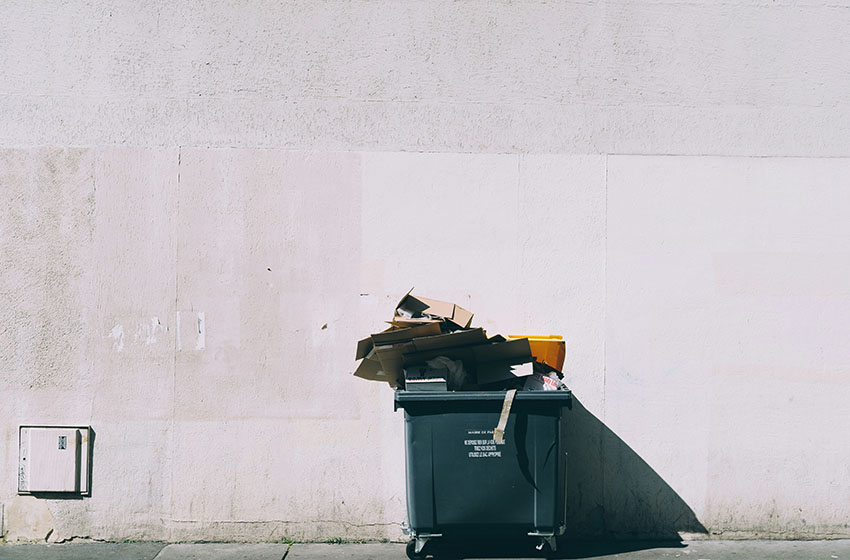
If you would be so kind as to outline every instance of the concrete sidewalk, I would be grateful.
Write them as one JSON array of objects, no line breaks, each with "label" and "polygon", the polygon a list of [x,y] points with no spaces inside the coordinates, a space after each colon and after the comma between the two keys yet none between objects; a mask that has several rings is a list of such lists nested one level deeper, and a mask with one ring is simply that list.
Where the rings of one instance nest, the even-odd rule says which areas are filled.
[{"label": "concrete sidewalk", "polygon": [[[0,545],[0,559],[6,560],[284,560],[404,560],[406,556],[404,544],[389,543],[345,544],[281,544],[259,543],[253,544],[231,543],[174,544],[158,543],[94,543],[11,545]],[[822,541],[721,541],[713,540],[676,543],[617,542],[613,543],[563,543],[556,558],[571,559],[642,560],[670,560],[678,558],[686,560],[850,560],[850,540]],[[501,558],[526,559],[543,557],[532,550],[464,550],[460,546],[452,550],[457,558]]]}]

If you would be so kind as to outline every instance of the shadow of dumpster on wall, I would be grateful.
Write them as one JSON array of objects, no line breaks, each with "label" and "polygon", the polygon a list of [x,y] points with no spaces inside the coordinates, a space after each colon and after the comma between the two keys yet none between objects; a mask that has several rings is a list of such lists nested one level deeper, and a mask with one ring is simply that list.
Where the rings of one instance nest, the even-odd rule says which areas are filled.
[{"label": "shadow of dumpster on wall", "polygon": [[564,447],[568,453],[566,534],[578,538],[680,540],[679,533],[707,533],[706,529],[698,520],[693,511],[671,487],[639,456],[613,432],[583,406],[579,400],[574,398],[572,408],[565,411],[566,425]]}]

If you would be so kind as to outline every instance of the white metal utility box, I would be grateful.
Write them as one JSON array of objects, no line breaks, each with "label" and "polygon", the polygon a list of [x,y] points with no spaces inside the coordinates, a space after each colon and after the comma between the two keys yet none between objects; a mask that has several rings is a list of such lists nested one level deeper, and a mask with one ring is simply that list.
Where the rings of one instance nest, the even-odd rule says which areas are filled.
[{"label": "white metal utility box", "polygon": [[19,433],[19,449],[18,494],[59,493],[70,493],[86,496],[90,495],[90,468],[92,432],[90,427],[47,426],[21,426]]}]

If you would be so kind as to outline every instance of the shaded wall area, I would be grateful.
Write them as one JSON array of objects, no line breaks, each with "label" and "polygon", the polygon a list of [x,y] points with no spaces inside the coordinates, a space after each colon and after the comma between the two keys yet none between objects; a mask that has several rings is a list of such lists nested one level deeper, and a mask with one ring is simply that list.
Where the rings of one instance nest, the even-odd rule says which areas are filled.
[{"label": "shaded wall area", "polygon": [[594,539],[678,541],[682,534],[706,534],[707,530],[690,507],[653,468],[581,403],[581,399],[575,398],[572,407],[566,411],[566,436],[564,444],[568,452],[567,482],[568,496],[566,539]]}]

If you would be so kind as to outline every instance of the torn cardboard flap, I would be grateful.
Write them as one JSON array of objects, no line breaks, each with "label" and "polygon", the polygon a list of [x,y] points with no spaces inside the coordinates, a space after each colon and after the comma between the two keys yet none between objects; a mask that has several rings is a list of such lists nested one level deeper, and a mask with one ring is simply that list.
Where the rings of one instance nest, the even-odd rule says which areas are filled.
[{"label": "torn cardboard flap", "polygon": [[403,375],[403,356],[407,353],[412,352],[415,348],[412,342],[408,341],[394,344],[375,346],[375,353],[383,371],[388,377],[392,378],[396,385]]},{"label": "torn cardboard flap", "polygon": [[357,342],[356,358],[354,359],[359,360],[364,358],[373,350],[374,345],[370,336],[366,338],[361,340]]},{"label": "torn cardboard flap", "polygon": [[[357,342],[356,360],[359,360],[365,357],[371,351],[374,346],[372,338],[375,334],[370,336]],[[391,326],[378,334],[382,335],[396,330],[398,330],[398,326]]]},{"label": "torn cardboard flap", "polygon": [[472,313],[452,303],[412,295],[412,288],[396,305],[393,321],[394,324],[402,324],[438,317],[449,321],[461,329],[469,328],[473,317]]},{"label": "torn cardboard flap", "polygon": [[388,375],[383,370],[381,364],[378,360],[374,348],[364,357],[354,372],[355,376],[368,380],[377,381],[384,381],[389,383],[391,387],[395,388],[398,384],[396,378]]}]

